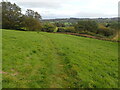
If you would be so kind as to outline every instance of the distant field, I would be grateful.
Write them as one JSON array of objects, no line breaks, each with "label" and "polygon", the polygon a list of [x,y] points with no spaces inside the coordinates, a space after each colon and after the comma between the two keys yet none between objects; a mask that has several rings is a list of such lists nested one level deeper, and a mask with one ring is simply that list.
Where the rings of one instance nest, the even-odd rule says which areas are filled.
[{"label": "distant field", "polygon": [[57,34],[41,32],[40,33],[34,32],[15,31],[13,30],[3,30],[3,59],[2,63],[3,71],[2,70],[3,76],[3,88],[82,88],[89,88],[117,88],[118,86],[118,51],[117,53],[118,47],[116,42],[105,41],[88,38],[69,35],[61,34]]}]

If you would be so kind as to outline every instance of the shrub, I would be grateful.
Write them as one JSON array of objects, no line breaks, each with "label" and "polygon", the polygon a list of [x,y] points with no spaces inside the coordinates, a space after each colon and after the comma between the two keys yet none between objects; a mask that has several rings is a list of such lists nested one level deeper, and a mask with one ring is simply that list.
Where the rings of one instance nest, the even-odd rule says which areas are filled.
[{"label": "shrub", "polygon": [[111,29],[107,28],[103,27],[105,28],[98,28],[97,32],[95,33],[98,34],[106,36],[110,36],[114,35],[114,31]]},{"label": "shrub", "polygon": [[75,33],[76,32],[74,27],[59,27],[57,32],[68,32]]},{"label": "shrub", "polygon": [[60,27],[65,27],[65,24],[63,23],[57,22],[56,24],[55,22],[55,26]]},{"label": "shrub", "polygon": [[44,25],[43,23],[42,30],[42,31],[47,32],[54,32],[55,28],[56,29],[55,25],[54,25],[50,23],[45,23]]},{"label": "shrub", "polygon": [[35,19],[31,17],[25,17],[23,24],[23,25],[26,29],[28,31],[40,31],[40,30],[42,26],[39,20]]},{"label": "shrub", "polygon": [[67,27],[65,28],[66,32],[70,32],[75,33],[76,32],[74,27]]},{"label": "shrub", "polygon": [[98,26],[96,22],[95,21],[91,21],[87,20],[89,21],[80,21],[76,24],[74,26],[76,30],[76,32],[79,32],[77,33],[85,31],[86,32],[87,31],[96,33]]},{"label": "shrub", "polygon": [[65,32],[65,29],[63,27],[59,27],[57,31],[58,32]]}]

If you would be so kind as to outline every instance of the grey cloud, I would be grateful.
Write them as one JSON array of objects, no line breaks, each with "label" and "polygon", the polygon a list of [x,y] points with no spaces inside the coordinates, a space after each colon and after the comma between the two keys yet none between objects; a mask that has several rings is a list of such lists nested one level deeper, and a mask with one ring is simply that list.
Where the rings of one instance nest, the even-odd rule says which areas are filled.
[{"label": "grey cloud", "polygon": [[81,17],[86,18],[84,17],[89,18],[87,17],[92,18],[107,17],[115,17],[116,15],[117,14],[110,15],[112,14],[108,15],[110,14],[99,13],[93,12],[95,13],[85,12],[80,12],[76,14],[75,17],[79,17],[83,18]]},{"label": "grey cloud", "polygon": [[24,2],[24,5],[23,2],[22,2],[17,3],[21,6],[25,7],[26,8],[32,8],[30,7],[35,8],[50,8],[48,9],[52,8],[53,9],[60,8],[62,5],[58,3],[54,2],[55,3],[51,3],[47,2],[49,3],[43,2]]},{"label": "grey cloud", "polygon": [[21,0],[11,0],[9,1],[14,2],[21,6],[23,6],[27,8],[33,7],[31,8],[53,8],[51,9],[61,8],[63,4],[71,2],[81,1],[79,0],[23,0],[25,1]]},{"label": "grey cloud", "polygon": [[49,12],[42,12],[41,15],[43,19],[50,19],[61,18],[65,18],[69,17],[69,16],[61,14],[57,14]]},{"label": "grey cloud", "polygon": [[[39,12],[43,18],[64,18],[69,17],[67,18],[72,17],[80,17],[82,18],[89,17],[93,18],[91,17],[107,17],[116,16],[116,14],[114,15],[108,15],[107,12],[103,12],[108,10],[104,10],[102,7],[100,8],[96,6],[95,8],[96,8],[94,11],[94,7],[89,9],[90,6],[91,8],[90,2],[89,0],[83,0],[85,1],[81,0],[33,0],[35,1],[31,0],[7,0],[10,1],[13,3],[14,2],[22,8],[23,12],[25,12],[27,8],[30,9],[32,9]],[[112,13],[113,10],[114,12],[114,9],[110,11],[108,11]],[[70,7],[70,11],[68,8],[66,11],[66,7],[67,8]],[[79,10],[76,9],[80,9],[80,11],[81,11],[82,10],[83,12],[79,12]],[[100,9],[101,11],[101,12],[96,10]],[[77,12],[75,12],[71,11],[74,10]],[[92,0],[90,1],[95,1],[96,0]],[[100,1],[103,2],[103,1],[104,0]],[[83,2],[83,7],[82,5]],[[88,7],[87,9],[85,8]],[[76,3],[76,7],[75,5]],[[110,5],[112,5],[111,3]],[[73,5],[73,9],[72,8]]]},{"label": "grey cloud", "polygon": [[31,8],[29,7],[36,8],[53,8],[51,9],[61,8],[64,3],[74,1],[72,0],[34,0],[36,1],[31,0],[27,0],[23,1],[19,0],[11,0],[11,1],[16,3],[21,6],[24,6],[26,8]]},{"label": "grey cloud", "polygon": [[73,15],[65,15],[61,14],[47,13],[48,14],[43,13],[41,14],[43,17],[43,19],[48,19],[61,18],[69,18],[73,17],[78,18],[102,18],[100,17],[105,18],[112,17],[116,17],[116,15],[110,15],[99,13],[95,13],[83,12],[79,12],[81,13],[76,13]]}]

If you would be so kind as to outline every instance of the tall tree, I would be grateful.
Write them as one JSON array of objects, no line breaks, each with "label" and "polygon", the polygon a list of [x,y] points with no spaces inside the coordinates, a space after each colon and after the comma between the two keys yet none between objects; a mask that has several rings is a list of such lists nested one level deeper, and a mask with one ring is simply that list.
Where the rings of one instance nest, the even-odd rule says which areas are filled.
[{"label": "tall tree", "polygon": [[17,29],[21,27],[21,23],[20,20],[22,16],[21,9],[21,8],[14,3],[14,4],[9,3],[11,2],[2,2],[2,28],[15,29]]},{"label": "tall tree", "polygon": [[38,20],[42,19],[41,15],[37,12],[34,11],[30,9],[27,9],[26,14],[26,16],[34,18]]},{"label": "tall tree", "polygon": [[96,33],[98,26],[96,22],[95,21],[91,21],[87,20],[88,21],[79,21],[76,25],[75,23],[75,28],[77,32],[87,32],[85,31],[89,32],[93,32]]},{"label": "tall tree", "polygon": [[41,25],[40,21],[35,19],[36,18],[29,17],[25,17],[24,22],[24,24],[23,24],[27,31],[40,31],[41,29]]}]

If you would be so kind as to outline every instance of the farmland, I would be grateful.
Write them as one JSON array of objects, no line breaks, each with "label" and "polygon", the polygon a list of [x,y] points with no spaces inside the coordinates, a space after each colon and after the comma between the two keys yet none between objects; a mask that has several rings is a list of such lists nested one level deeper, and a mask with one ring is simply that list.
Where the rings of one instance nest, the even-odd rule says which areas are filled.
[{"label": "farmland", "polygon": [[3,88],[57,88],[117,88],[118,86],[118,45],[116,42],[104,41],[95,39],[76,36],[71,35],[59,34],[50,33],[44,32],[34,32],[30,31],[28,32],[23,31],[7,30],[3,29],[3,48],[2,46],[3,52],[2,50],[3,56],[2,67],[3,79],[2,84],[3,82]]}]

